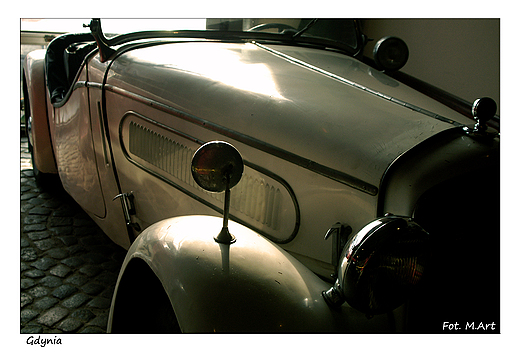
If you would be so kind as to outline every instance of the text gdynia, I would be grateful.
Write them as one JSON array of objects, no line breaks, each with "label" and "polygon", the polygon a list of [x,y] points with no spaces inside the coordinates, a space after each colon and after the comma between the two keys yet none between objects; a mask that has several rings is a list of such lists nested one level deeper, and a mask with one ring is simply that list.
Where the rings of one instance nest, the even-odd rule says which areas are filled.
[{"label": "text gdynia", "polygon": [[43,338],[39,336],[35,338],[31,336],[27,338],[26,344],[31,345],[41,345],[39,346],[44,347],[48,344],[53,345],[61,345],[62,343],[61,338],[55,336],[54,339],[50,338]]}]

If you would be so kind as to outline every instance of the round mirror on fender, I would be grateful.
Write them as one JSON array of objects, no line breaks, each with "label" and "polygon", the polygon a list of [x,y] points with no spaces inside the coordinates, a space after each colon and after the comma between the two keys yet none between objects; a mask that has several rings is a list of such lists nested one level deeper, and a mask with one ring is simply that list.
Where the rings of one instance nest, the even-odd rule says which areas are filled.
[{"label": "round mirror on fender", "polygon": [[396,71],[402,68],[407,62],[409,55],[409,51],[405,42],[400,38],[392,36],[388,36],[380,39],[375,45],[373,51],[373,55],[375,63],[381,70],[388,71]]},{"label": "round mirror on fender", "polygon": [[230,189],[236,185],[241,179],[244,168],[244,164],[241,156],[237,149],[230,144],[222,141],[214,141],[205,144],[198,149],[193,156],[191,168],[194,179],[199,186],[204,189],[211,192],[220,192],[225,191],[225,196],[223,214],[223,227],[219,234],[214,238],[216,242],[229,245],[237,240],[229,231],[228,226],[230,203]]},{"label": "round mirror on fender", "polygon": [[341,256],[341,263],[337,280],[334,286],[323,294],[328,303],[333,306],[339,306],[345,301],[351,306],[368,315],[374,315],[389,312],[403,304],[417,285],[423,276],[426,265],[429,259],[429,235],[416,223],[407,218],[388,216],[371,221],[347,242]]},{"label": "round mirror on fender", "polygon": [[199,186],[204,189],[211,192],[222,192],[226,190],[228,177],[229,179],[229,188],[234,187],[240,180],[243,172],[244,166],[242,158],[237,149],[230,144],[222,141],[213,141],[205,144],[196,151],[192,159],[191,171],[194,179]]}]

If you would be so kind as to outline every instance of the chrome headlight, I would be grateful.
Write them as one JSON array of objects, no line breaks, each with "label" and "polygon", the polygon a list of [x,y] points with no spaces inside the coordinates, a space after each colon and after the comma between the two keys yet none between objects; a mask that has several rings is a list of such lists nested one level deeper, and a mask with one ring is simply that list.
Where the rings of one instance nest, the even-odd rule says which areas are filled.
[{"label": "chrome headlight", "polygon": [[346,300],[351,306],[369,315],[373,315],[388,312],[401,305],[423,276],[426,263],[429,257],[429,235],[417,223],[401,217],[389,216],[374,220],[362,229],[347,242],[341,256],[341,263],[336,283],[331,289],[324,293],[325,299],[332,305],[339,305]]}]

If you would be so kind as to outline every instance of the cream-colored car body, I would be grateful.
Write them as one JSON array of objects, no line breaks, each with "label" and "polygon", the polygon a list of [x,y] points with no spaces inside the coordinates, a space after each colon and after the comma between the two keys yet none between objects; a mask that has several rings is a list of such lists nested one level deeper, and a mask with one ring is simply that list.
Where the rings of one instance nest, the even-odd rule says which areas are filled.
[{"label": "cream-colored car body", "polygon": [[[257,43],[227,43],[199,41],[121,46],[114,59],[102,62],[96,51],[87,57],[65,102],[50,108],[48,118],[58,173],[65,189],[117,244],[129,249],[119,280],[132,259],[140,258],[152,269],[168,296],[183,332],[288,331],[336,332],[341,331],[388,331],[404,324],[398,308],[395,313],[396,323],[389,324],[385,315],[369,322],[364,315],[345,304],[339,314],[328,306],[320,294],[330,287],[335,269],[332,238],[324,240],[325,233],[337,222],[351,227],[354,234],[375,218],[388,212],[411,217],[421,193],[458,173],[442,164],[460,153],[469,158],[480,155],[483,148],[462,132],[461,127],[474,122],[353,58],[337,53],[309,48]],[[194,183],[190,170],[191,156],[203,143],[215,140],[228,141],[240,151],[245,163],[244,177],[232,190],[230,231],[238,238],[236,243],[226,247],[215,242],[224,196],[204,191]],[[392,170],[396,160],[405,161],[418,148],[431,151],[431,158],[415,170]],[[114,198],[124,193],[132,196],[135,212],[127,226],[121,202]],[[453,148],[444,150],[429,144],[431,138],[445,135]],[[119,295],[116,288],[109,324],[110,330]],[[464,166],[464,172],[478,166]]]},{"label": "cream-colored car body", "polygon": [[48,106],[45,82],[44,66],[45,50],[38,50],[32,52],[27,56],[24,64],[26,73],[24,85],[26,89],[27,99],[31,103],[27,105],[29,109],[26,113],[26,118],[30,124],[30,129],[28,132],[32,150],[34,151],[33,156],[33,163],[38,170],[44,173],[56,173],[56,163],[54,157],[51,143],[47,118],[48,114]]}]

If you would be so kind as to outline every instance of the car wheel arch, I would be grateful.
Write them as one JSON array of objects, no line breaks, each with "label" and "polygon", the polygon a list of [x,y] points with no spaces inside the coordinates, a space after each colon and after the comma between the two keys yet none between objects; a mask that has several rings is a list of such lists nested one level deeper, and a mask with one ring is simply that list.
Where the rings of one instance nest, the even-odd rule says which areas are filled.
[{"label": "car wheel arch", "polygon": [[173,308],[167,293],[158,277],[146,261],[138,257],[134,257],[129,261],[119,279],[113,297],[108,327],[108,332],[115,333],[180,333],[181,331]]}]

